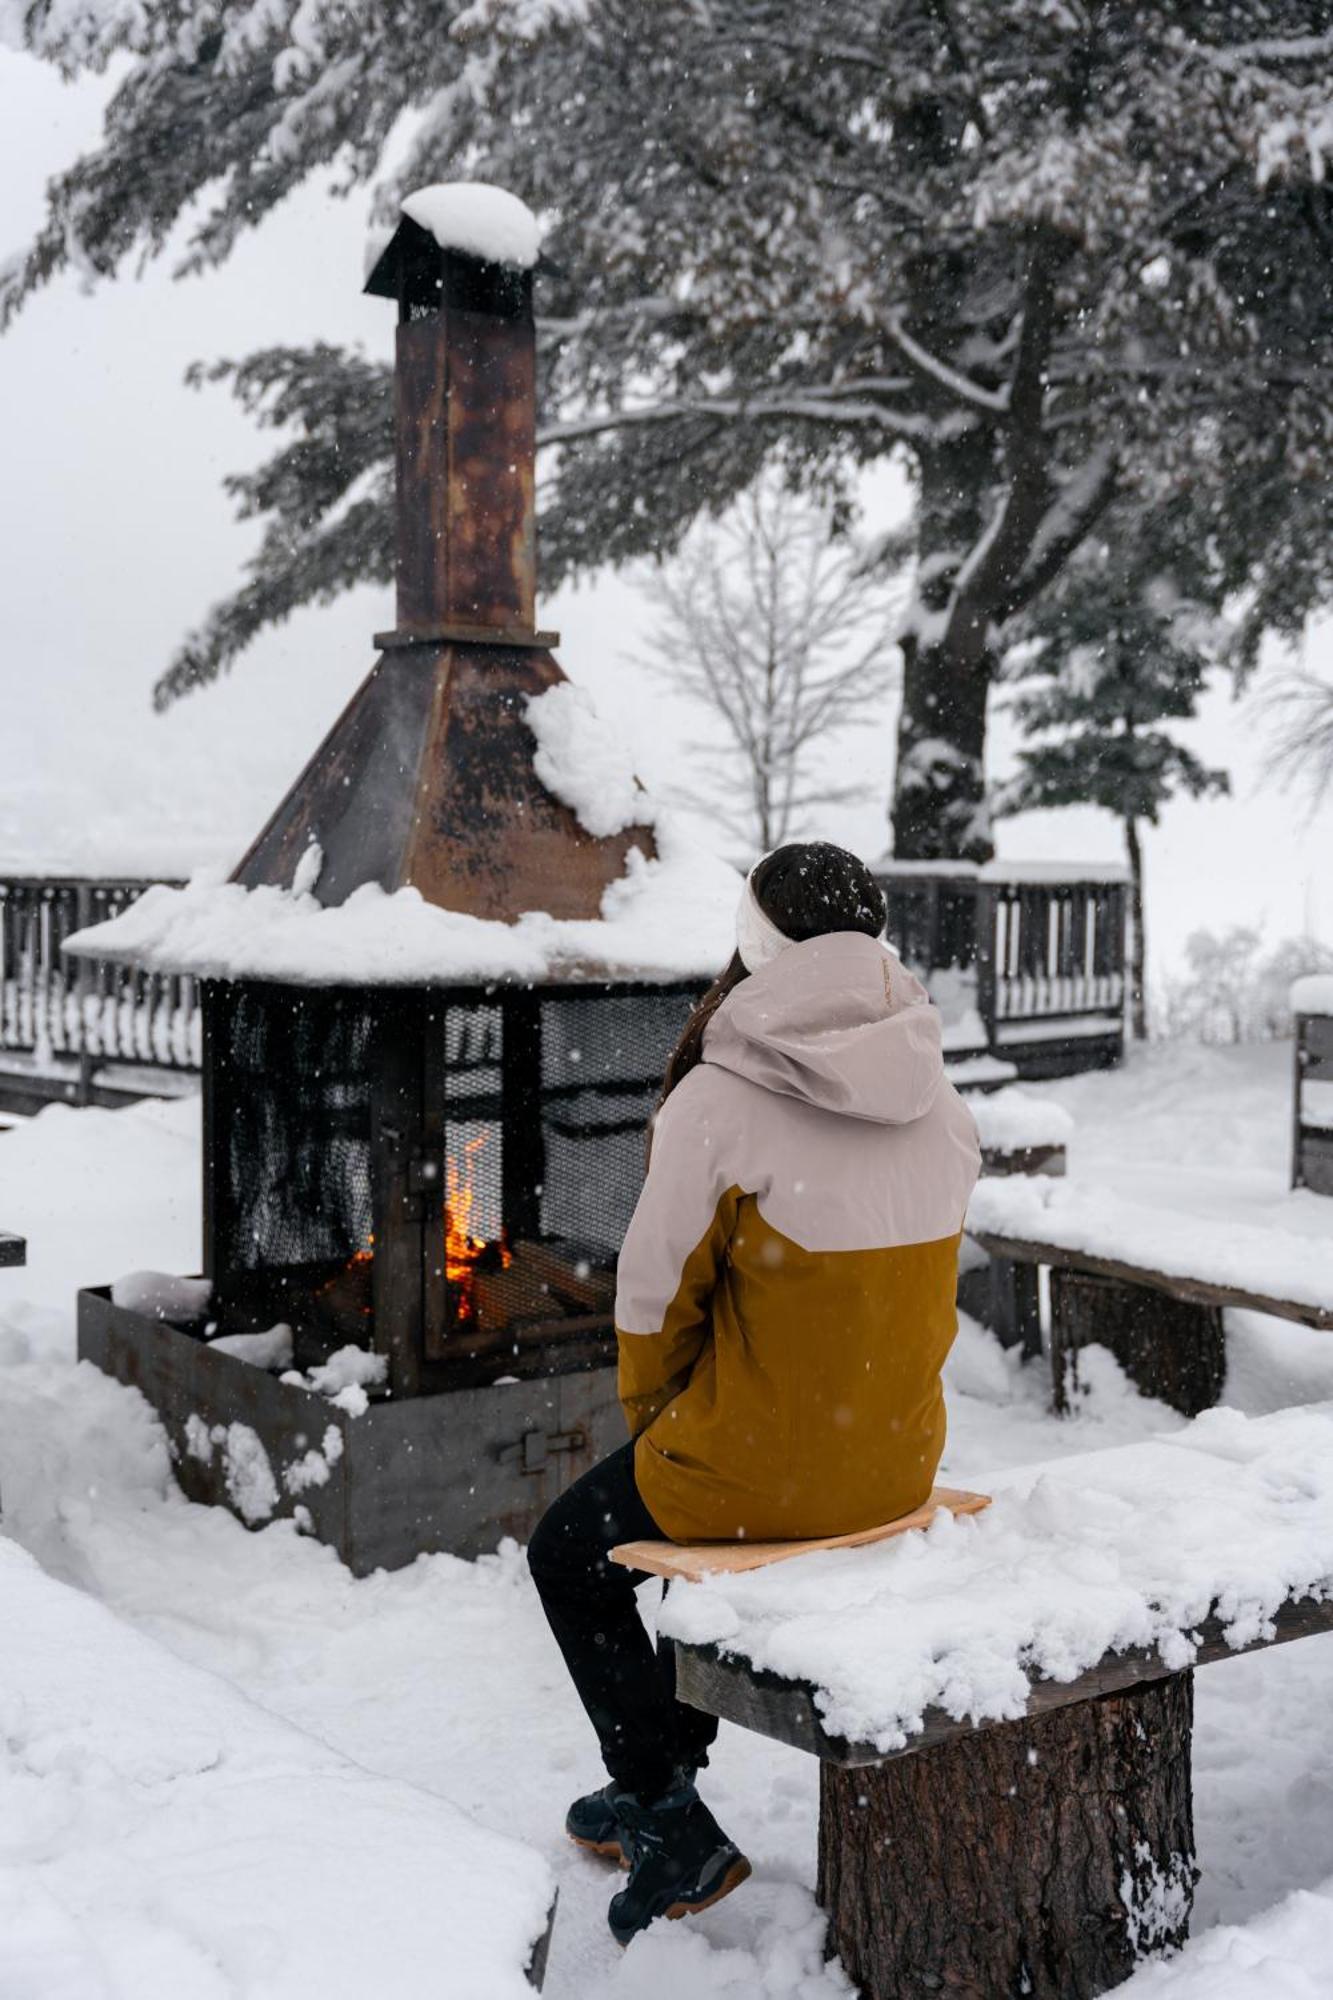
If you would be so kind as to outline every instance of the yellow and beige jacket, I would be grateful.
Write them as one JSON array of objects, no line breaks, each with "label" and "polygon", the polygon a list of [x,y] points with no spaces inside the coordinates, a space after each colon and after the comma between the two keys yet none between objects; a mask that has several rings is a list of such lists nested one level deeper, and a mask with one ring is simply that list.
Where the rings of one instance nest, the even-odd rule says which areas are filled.
[{"label": "yellow and beige jacket", "polygon": [[633,1437],[639,1491],[662,1530],[676,1540],[811,1538],[856,1531],[912,1509],[928,1495],[946,1435],[940,1370],[956,1332],[956,1259],[966,1204],[980,1165],[975,1123],[944,1075],[939,1020],[920,985],[885,945],[850,931],[795,944],[729,994],[706,1029],[703,1061],[675,1088],[656,1119],[648,1175],[620,1256],[616,1309],[620,1394]]}]

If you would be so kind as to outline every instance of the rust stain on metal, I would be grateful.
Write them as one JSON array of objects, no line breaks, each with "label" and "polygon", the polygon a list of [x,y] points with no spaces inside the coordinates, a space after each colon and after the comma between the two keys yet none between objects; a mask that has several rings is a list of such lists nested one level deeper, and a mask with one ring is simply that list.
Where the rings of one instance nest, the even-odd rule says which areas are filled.
[{"label": "rust stain on metal", "polygon": [[447,531],[450,554],[449,602],[445,614],[483,624],[533,625],[535,598],[535,346],[531,323],[500,320],[469,312],[446,313],[449,356]]}]

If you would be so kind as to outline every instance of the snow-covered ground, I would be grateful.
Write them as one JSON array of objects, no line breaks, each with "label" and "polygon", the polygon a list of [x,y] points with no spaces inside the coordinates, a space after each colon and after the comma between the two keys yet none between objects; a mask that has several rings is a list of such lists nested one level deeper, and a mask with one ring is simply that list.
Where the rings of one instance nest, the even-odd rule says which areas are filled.
[{"label": "snow-covered ground", "polygon": [[[722,1731],[707,1790],[719,1815],[755,1863],[755,1879],[719,1908],[690,1924],[660,1926],[621,1955],[603,1925],[613,1885],[603,1869],[568,1847],[560,1827],[569,1797],[599,1780],[592,1739],[546,1632],[517,1549],[471,1564],[439,1556],[358,1583],[287,1523],[251,1535],[227,1514],[188,1505],[172,1482],[162,1435],[141,1400],[73,1362],[73,1292],[139,1267],[189,1271],[198,1266],[197,1105],[147,1105],[118,1113],[54,1109],[0,1136],[0,1224],[30,1239],[28,1269],[0,1273],[0,1490],[5,1530],[57,1579],[93,1596],[191,1669],[202,1669],[378,1778],[415,1786],[460,1808],[483,1828],[519,1837],[548,1859],[561,1885],[547,1993],[555,1999],[820,2000],[850,1990],[823,1948],[813,1895],[817,1770],[812,1759],[736,1730]],[[1127,1990],[1143,2000],[1283,2000],[1333,1994],[1333,1636],[1310,1640],[1203,1670],[1197,1683],[1196,1816],[1202,1869],[1193,1944],[1173,1966],[1145,1968]],[[1289,1050],[1155,1048],[1124,1070],[1044,1087],[1077,1119],[1070,1172],[1103,1180],[1125,1196],[1227,1214],[1282,1182],[1289,1138]],[[1046,1413],[1046,1382],[1040,1364],[1023,1366],[966,1323],[950,1364],[951,1432],[945,1471],[956,1483],[984,1486],[1002,1468],[1135,1442],[1179,1428],[1181,1419],[1130,1389],[1107,1356],[1087,1368],[1084,1404],[1065,1422]],[[28,1960],[0,1950],[0,1992],[17,2000],[156,1999],[149,1926],[137,1944],[140,1983],[61,1984],[39,1951],[40,1927],[16,1928],[25,1893],[34,1906],[75,1838],[68,1806],[75,1728],[65,1745],[20,1767],[34,1804],[28,1814],[0,1815],[0,1890],[7,1938],[35,1940]],[[1333,1399],[1333,1339],[1251,1315],[1231,1315],[1227,1399],[1248,1413]],[[236,1937],[172,1994],[304,2000],[299,1972],[284,1982],[272,1952],[243,1949],[243,1907],[224,1912]],[[0,1642],[0,1747],[22,1737],[13,1669]],[[178,1920],[165,1887],[155,1907],[163,1934]]]}]

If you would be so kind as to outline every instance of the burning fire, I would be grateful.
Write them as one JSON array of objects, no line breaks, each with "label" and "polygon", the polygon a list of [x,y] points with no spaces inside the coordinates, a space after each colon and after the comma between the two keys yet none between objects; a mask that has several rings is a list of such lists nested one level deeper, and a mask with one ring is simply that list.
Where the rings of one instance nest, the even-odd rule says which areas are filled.
[{"label": "burning fire", "polygon": [[462,1167],[452,1158],[447,1161],[447,1183],[444,1216],[446,1280],[454,1291],[456,1316],[459,1321],[473,1317],[475,1276],[479,1267],[506,1269],[512,1263],[512,1254],[503,1236],[491,1243],[473,1236],[469,1227],[476,1200],[475,1159],[488,1142],[489,1134],[483,1132],[464,1145]]},{"label": "burning fire", "polygon": [[[471,1320],[475,1314],[475,1281],[478,1271],[503,1270],[512,1265],[512,1253],[503,1233],[491,1241],[473,1235],[470,1226],[477,1197],[475,1161],[491,1137],[485,1131],[464,1144],[462,1165],[454,1157],[446,1160],[446,1193],[443,1211],[445,1274],[458,1322]],[[346,1268],[347,1273],[363,1270],[374,1261],[374,1234],[365,1245],[354,1252]],[[360,1309],[367,1314],[371,1309],[367,1303]],[[336,1279],[323,1288],[331,1291]]]}]

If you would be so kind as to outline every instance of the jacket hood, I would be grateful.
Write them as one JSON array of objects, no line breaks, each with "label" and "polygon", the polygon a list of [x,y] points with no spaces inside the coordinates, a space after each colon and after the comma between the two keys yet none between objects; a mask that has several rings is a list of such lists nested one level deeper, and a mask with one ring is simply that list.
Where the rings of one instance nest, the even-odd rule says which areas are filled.
[{"label": "jacket hood", "polygon": [[704,1035],[703,1058],[767,1089],[851,1117],[887,1124],[909,1124],[931,1108],[944,1077],[939,1017],[922,986],[889,947],[858,932],[838,932],[793,945],[760,971],[746,978],[717,1009]]}]

